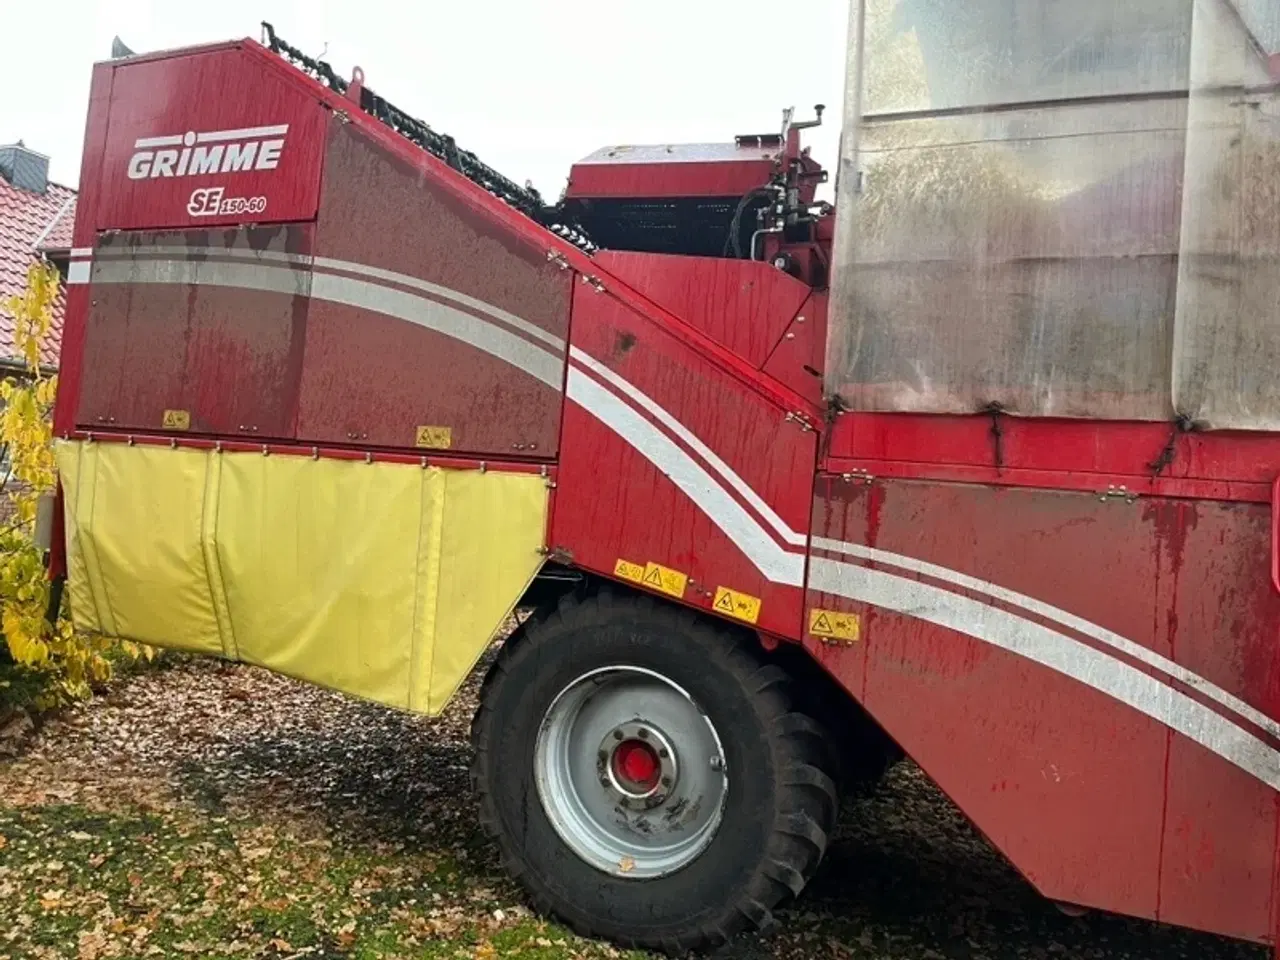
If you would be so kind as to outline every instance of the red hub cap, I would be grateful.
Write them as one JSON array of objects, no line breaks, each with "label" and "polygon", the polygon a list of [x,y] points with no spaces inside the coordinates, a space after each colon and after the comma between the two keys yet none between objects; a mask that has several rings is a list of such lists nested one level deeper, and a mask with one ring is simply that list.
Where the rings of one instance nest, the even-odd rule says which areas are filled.
[{"label": "red hub cap", "polygon": [[660,776],[660,760],[654,748],[647,743],[637,739],[629,739],[618,744],[613,753],[611,764],[613,773],[620,786],[632,793],[642,794],[650,792],[657,786]]}]

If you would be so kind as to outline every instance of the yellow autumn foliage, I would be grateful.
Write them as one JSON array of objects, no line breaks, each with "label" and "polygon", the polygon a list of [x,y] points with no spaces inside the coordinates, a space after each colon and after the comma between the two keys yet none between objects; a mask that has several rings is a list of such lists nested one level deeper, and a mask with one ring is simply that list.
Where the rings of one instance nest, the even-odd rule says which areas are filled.
[{"label": "yellow autumn foliage", "polygon": [[[93,683],[107,679],[111,672],[111,640],[76,634],[64,610],[55,624],[47,620],[51,586],[47,577],[44,555],[34,540],[39,500],[55,490],[56,474],[52,443],[52,411],[58,377],[46,373],[40,362],[41,345],[50,332],[61,279],[55,268],[44,262],[32,263],[24,293],[0,302],[0,308],[15,320],[14,345],[26,368],[23,375],[11,377],[0,383],[0,445],[8,464],[0,486],[0,624],[10,656],[18,663],[38,671],[47,681],[42,699],[48,704],[89,695]],[[130,645],[125,654],[136,657],[142,651]]]}]

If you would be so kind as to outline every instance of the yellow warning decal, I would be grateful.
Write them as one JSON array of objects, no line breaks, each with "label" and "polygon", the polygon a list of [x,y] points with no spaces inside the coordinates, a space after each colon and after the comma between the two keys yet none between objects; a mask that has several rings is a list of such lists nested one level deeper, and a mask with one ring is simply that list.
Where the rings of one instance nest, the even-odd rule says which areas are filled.
[{"label": "yellow warning decal", "polygon": [[166,409],[163,414],[163,429],[180,430],[188,430],[190,427],[190,415],[189,411],[185,410]]},{"label": "yellow warning decal", "polygon": [[415,446],[420,448],[439,449],[449,449],[452,445],[452,429],[447,426],[422,425],[417,427],[415,438]]},{"label": "yellow warning decal", "polygon": [[860,618],[855,614],[817,608],[812,608],[809,614],[809,633],[815,637],[856,643],[860,638]]},{"label": "yellow warning decal", "polygon": [[723,587],[718,587],[713,604],[713,610],[753,624],[757,622],[761,607],[761,602],[759,598]]},{"label": "yellow warning decal", "polygon": [[639,584],[643,583],[645,572],[645,566],[619,558],[616,563],[614,573],[618,577]]},{"label": "yellow warning decal", "polygon": [[683,598],[687,584],[687,577],[685,573],[650,562],[645,568],[642,582],[646,586],[677,598]]}]

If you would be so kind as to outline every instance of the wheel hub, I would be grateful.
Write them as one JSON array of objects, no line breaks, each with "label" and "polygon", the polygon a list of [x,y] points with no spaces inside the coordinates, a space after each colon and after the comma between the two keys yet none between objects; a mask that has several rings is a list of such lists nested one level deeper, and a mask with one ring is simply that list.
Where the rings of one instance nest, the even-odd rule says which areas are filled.
[{"label": "wheel hub", "polygon": [[637,721],[632,721],[616,725],[603,740],[597,755],[600,784],[610,802],[635,810],[650,809],[663,803],[670,792],[676,788],[678,779],[678,765],[676,749],[670,738],[656,725]]}]

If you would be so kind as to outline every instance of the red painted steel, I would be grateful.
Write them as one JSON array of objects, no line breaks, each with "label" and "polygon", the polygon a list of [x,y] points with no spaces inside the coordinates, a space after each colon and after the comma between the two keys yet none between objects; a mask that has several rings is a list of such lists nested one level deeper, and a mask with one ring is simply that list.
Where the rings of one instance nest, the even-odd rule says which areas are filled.
[{"label": "red painted steel", "polygon": [[767,183],[777,168],[780,147],[735,148],[731,145],[707,144],[606,148],[573,165],[566,190],[567,199],[739,197]]},{"label": "red painted steel", "polygon": [[[967,417],[908,414],[853,413],[840,416],[832,426],[829,453],[833,461],[882,461],[917,465],[915,475],[926,479],[944,467],[976,467],[965,478],[975,482],[1012,483],[1015,470],[1043,471],[1046,475],[1101,474],[1152,480],[1157,477],[1154,467],[1168,449],[1168,462],[1158,473],[1159,479],[1220,481],[1223,485],[1210,491],[1192,492],[1188,495],[1234,500],[1226,484],[1271,484],[1280,468],[1280,435],[1232,432],[1182,432],[1172,424],[1105,421],[1030,419],[982,414]],[[1048,476],[1032,481],[1032,485],[1054,486]],[[842,469],[832,462],[831,473]]]},{"label": "red painted steel", "polygon": [[1271,541],[1272,545],[1271,556],[1271,569],[1272,583],[1277,592],[1280,593],[1280,477],[1279,475],[1272,485],[1272,494],[1271,498],[1272,516]]},{"label": "red painted steel", "polygon": [[[567,345],[572,274],[547,261],[545,248],[500,227],[421,168],[386,150],[352,125],[335,124],[330,136],[316,238],[317,272],[334,273],[399,293],[422,298],[433,309],[460,310],[484,325],[485,335],[514,337],[523,350],[537,351],[555,371],[554,385],[461,341],[394,316],[315,298],[308,316],[298,429],[301,439],[413,447],[417,426],[450,427],[454,451],[479,454],[552,458],[558,448],[564,355]],[[545,340],[422,284],[461,294],[503,311],[546,334]],[[360,272],[367,265],[382,273]]]},{"label": "red painted steel", "polygon": [[[863,621],[860,642],[836,647],[809,636],[806,646],[880,721],[1045,896],[1253,939],[1267,937],[1276,816],[1273,790],[1197,744],[1075,679],[964,634],[880,607],[811,591],[807,605],[856,613]],[[1153,500],[1103,502],[1082,494],[925,482],[864,483],[824,476],[815,499],[814,534],[916,558],[1025,594],[1091,621],[1196,672],[1259,710],[1275,704],[1280,686],[1280,664],[1274,657],[1280,603],[1263,584],[1241,582],[1240,573],[1257,567],[1267,546],[1265,507]],[[872,567],[947,590],[961,603],[981,602],[1045,625],[1044,616],[1002,601],[984,600],[970,589],[877,562]],[[1047,622],[1085,654],[1099,649],[1119,663],[1150,669],[1076,631]]]},{"label": "red painted steel", "polygon": [[782,337],[772,349],[763,367],[765,373],[803,396],[815,405],[822,405],[822,373],[825,363],[824,358],[828,299],[826,293],[812,293],[788,326]]},{"label": "red painted steel", "polygon": [[[85,323],[85,350],[94,360],[83,369],[76,425],[85,428],[162,429],[166,411],[182,411],[189,415],[189,429],[197,433],[288,438],[294,436],[308,299],[302,296],[217,285],[98,283],[103,272],[126,267],[145,268],[161,255],[147,252],[153,249],[187,251],[162,255],[209,263],[218,261],[208,253],[239,240],[238,250],[255,249],[283,255],[309,255],[312,245],[311,225],[179,233],[103,234],[96,249],[90,288],[92,300]],[[277,269],[304,291],[309,282],[309,267],[281,265]]]},{"label": "red painted steel", "polygon": [[264,71],[255,69],[243,50],[232,48],[152,61],[126,61],[114,70],[98,209],[92,222],[100,229],[206,228],[223,224],[304,221],[315,217],[327,111],[297,88]]},{"label": "red painted steel", "polygon": [[767,263],[632,252],[601,251],[595,260],[634,289],[713,338],[756,368],[763,367],[772,350],[811,293],[810,288]]},{"label": "red painted steel", "polygon": [[[801,589],[769,582],[734,542],[638,448],[676,448],[687,453],[692,449],[656,417],[602,377],[573,362],[564,423],[565,444],[560,456],[559,501],[553,524],[553,547],[567,551],[576,565],[613,577],[618,559],[644,565],[652,561],[685,573],[691,580],[684,601],[710,610],[719,586],[761,599],[758,627],[783,636],[797,636],[800,613]],[[573,345],[649,396],[711,449],[797,532],[807,526],[817,436],[786,419],[786,410],[742,389],[733,378],[673,337],[663,325],[635,312],[610,295],[579,286],[574,301]],[[586,376],[649,427],[634,445],[600,422],[575,397],[574,380]],[[797,570],[802,571],[802,545],[795,550]],[[718,481],[713,470],[711,481],[696,481],[703,487]]]}]

